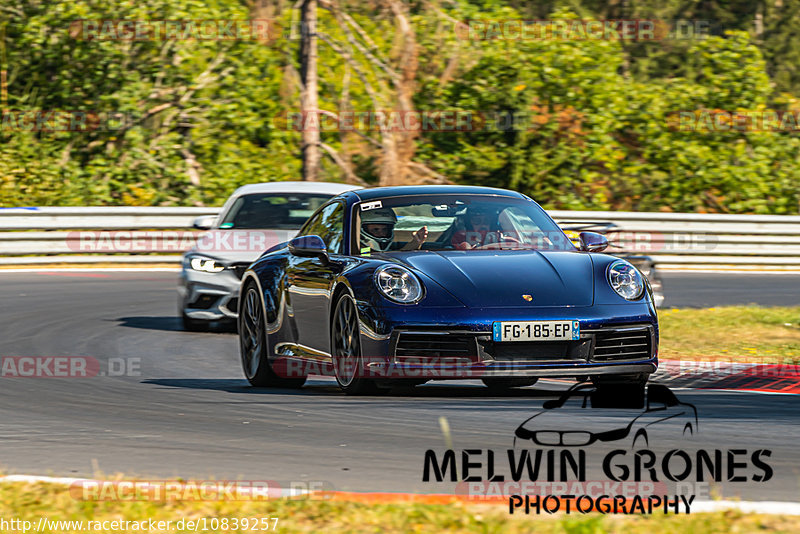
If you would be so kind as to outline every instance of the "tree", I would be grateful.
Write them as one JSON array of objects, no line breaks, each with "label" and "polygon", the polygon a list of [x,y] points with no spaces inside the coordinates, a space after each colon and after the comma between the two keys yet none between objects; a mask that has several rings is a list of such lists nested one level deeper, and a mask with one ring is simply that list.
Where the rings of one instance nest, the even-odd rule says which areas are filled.
[{"label": "tree", "polygon": [[[301,13],[300,69],[301,87],[301,116],[305,118],[312,114],[318,113],[318,83],[317,62],[318,56],[317,33],[317,0],[303,0],[300,7]],[[320,158],[319,154],[320,142],[320,130],[315,127],[307,127],[302,129],[302,138],[303,180],[318,181]]]}]

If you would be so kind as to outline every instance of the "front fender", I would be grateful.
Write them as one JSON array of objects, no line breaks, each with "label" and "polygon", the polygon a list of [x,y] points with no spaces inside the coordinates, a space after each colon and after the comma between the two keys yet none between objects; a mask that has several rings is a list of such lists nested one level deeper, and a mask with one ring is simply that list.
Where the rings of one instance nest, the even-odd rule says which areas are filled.
[{"label": "front fender", "polygon": [[280,320],[282,313],[281,307],[284,301],[282,294],[284,287],[284,277],[287,258],[286,254],[274,253],[264,255],[251,265],[242,278],[239,300],[241,308],[243,301],[243,290],[249,280],[256,283],[262,296],[262,300],[268,331],[275,330],[275,326]]}]

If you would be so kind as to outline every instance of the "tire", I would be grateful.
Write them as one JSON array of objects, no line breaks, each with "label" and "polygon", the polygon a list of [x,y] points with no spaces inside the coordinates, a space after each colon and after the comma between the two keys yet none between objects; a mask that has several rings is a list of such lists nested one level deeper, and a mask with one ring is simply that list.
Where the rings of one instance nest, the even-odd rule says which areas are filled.
[{"label": "tire", "polygon": [[181,312],[181,318],[182,322],[183,330],[193,332],[209,331],[210,327],[210,322],[203,320],[193,319],[189,317],[183,312]]},{"label": "tire", "polygon": [[360,332],[356,308],[352,297],[345,293],[339,298],[334,307],[331,325],[331,354],[333,362],[334,374],[339,387],[348,395],[362,395],[379,393],[375,380],[364,378],[365,370],[362,357],[360,341]]},{"label": "tire", "polygon": [[257,387],[267,387],[300,388],[305,382],[307,378],[286,378],[278,376],[273,370],[269,361],[270,350],[267,340],[263,307],[260,293],[255,284],[248,283],[242,292],[245,301],[241,307],[238,322],[240,354],[243,371],[250,384]]},{"label": "tire", "polygon": [[486,387],[493,391],[505,391],[510,389],[531,386],[537,383],[538,378],[483,378],[482,381]]}]

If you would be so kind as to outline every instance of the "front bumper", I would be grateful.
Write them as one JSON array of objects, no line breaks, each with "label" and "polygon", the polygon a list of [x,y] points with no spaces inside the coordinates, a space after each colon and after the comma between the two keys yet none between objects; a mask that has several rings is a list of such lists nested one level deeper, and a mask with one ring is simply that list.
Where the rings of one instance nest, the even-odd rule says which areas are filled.
[{"label": "front bumper", "polygon": [[236,271],[232,269],[226,269],[218,273],[207,273],[194,270],[190,268],[183,268],[180,275],[178,287],[179,301],[179,306],[183,314],[192,319],[210,321],[229,319],[234,319],[238,317],[238,295],[241,281]]},{"label": "front bumper", "polygon": [[[454,320],[448,324],[398,323],[388,331],[382,328],[386,323],[370,314],[371,306],[360,307],[362,354],[367,375],[379,378],[453,379],[496,377],[583,377],[588,376],[650,374],[657,370],[658,326],[652,304],[636,304],[580,308],[528,309],[497,309],[498,316],[486,319],[487,309],[475,311],[450,309],[445,313]],[[567,319],[579,320],[581,327],[580,340],[567,342],[492,342],[492,321]]]},{"label": "front bumper", "polygon": [[372,362],[365,374],[367,378],[440,380],[461,379],[501,378],[572,378],[605,375],[626,375],[651,374],[657,370],[657,357],[644,361],[607,364],[590,363],[582,364],[563,364],[555,362],[548,364],[509,364],[500,366],[495,363],[460,365],[423,364],[413,365],[393,362],[387,363]]}]

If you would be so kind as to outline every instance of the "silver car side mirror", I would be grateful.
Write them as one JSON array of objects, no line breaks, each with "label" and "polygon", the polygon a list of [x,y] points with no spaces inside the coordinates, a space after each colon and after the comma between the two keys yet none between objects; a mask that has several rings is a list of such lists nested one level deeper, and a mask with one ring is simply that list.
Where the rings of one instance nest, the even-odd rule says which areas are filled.
[{"label": "silver car side mirror", "polygon": [[208,230],[212,228],[216,219],[216,215],[204,215],[196,218],[193,223],[193,228],[200,230]]}]

